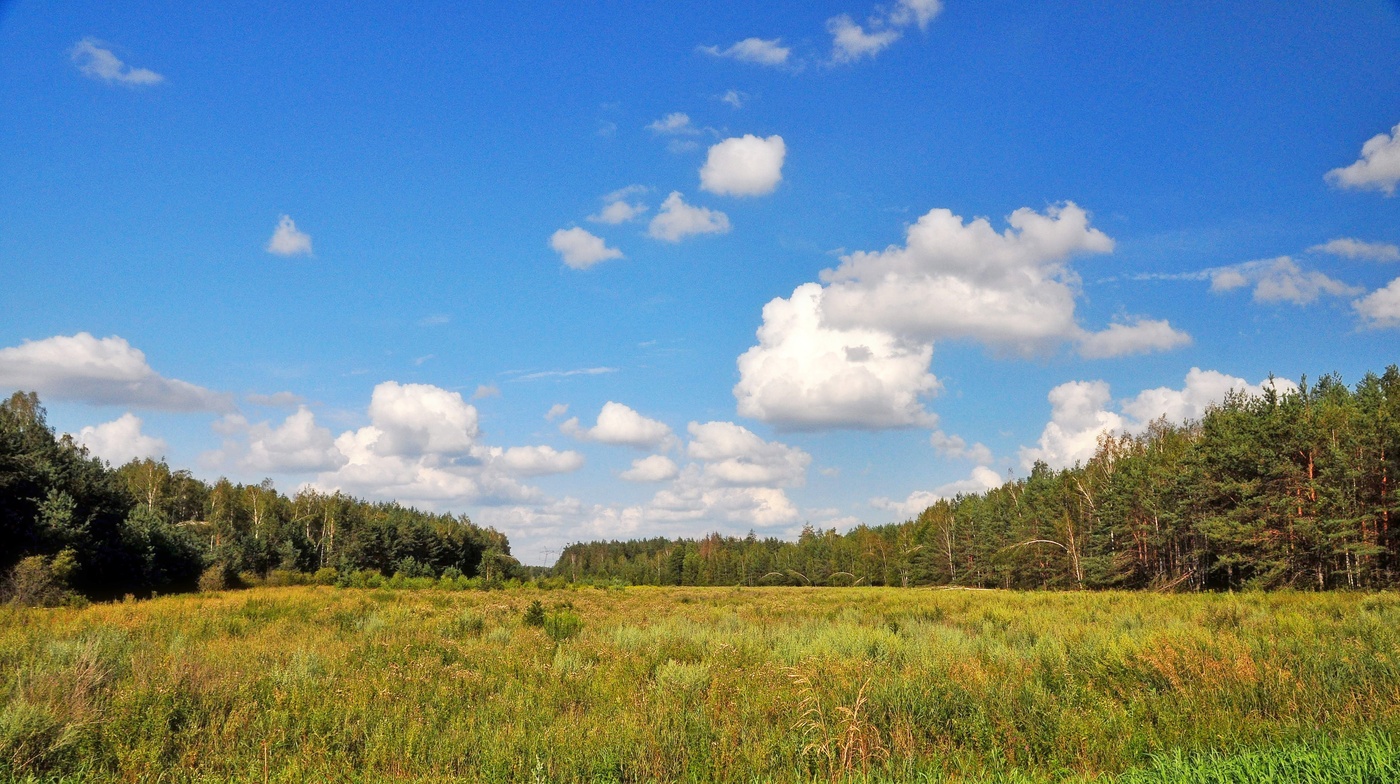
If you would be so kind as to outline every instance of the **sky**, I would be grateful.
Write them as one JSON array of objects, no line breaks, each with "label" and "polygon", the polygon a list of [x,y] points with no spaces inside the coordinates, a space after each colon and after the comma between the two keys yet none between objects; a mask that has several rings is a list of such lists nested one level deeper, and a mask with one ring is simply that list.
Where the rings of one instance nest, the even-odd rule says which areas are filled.
[{"label": "sky", "polygon": [[1400,2],[1058,4],[921,0],[714,4],[418,4],[238,3],[49,4],[0,1],[0,391],[37,390],[54,426],[111,463],[158,456],[207,480],[272,481],[286,494],[309,488],[463,514],[506,533],[523,562],[549,564],[567,542],[718,533],[792,537],[805,525],[839,529],[906,520],[935,499],[992,487],[1042,461],[1058,469],[1089,458],[1102,431],[1135,432],[1157,417],[1186,422],[1226,395],[1336,373],[1349,384],[1400,359]]}]

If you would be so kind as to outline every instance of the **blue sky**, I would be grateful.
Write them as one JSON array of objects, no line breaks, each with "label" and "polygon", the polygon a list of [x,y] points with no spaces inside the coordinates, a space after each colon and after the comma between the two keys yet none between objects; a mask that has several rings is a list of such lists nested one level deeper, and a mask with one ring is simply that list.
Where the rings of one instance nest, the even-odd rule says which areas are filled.
[{"label": "blue sky", "polygon": [[1193,418],[1228,389],[1334,371],[1350,382],[1395,362],[1400,323],[1400,4],[1377,2],[1162,6],[900,0],[733,6],[414,6],[159,4],[54,8],[34,2],[0,3],[0,388],[38,389],[55,424],[110,460],[159,454],[199,475],[347,492],[460,512],[504,530],[528,563],[572,540],[719,532],[791,535],[804,524],[841,527],[903,519],[933,498],[1023,474],[1034,459],[1065,466],[1087,456],[1102,429],[1133,430],[1154,417]]}]

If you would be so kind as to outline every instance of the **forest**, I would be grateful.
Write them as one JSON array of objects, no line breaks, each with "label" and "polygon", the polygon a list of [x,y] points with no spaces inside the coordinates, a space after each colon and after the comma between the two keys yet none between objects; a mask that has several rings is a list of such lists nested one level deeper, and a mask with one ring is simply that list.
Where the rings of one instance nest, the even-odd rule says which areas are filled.
[{"label": "forest", "polygon": [[317,574],[321,582],[332,582],[363,572],[411,577],[508,576],[519,570],[504,534],[474,525],[466,515],[433,514],[391,503],[374,503],[306,488],[289,497],[275,490],[270,480],[245,486],[222,478],[211,485],[160,460],[142,459],[112,468],[67,436],[56,436],[35,393],[17,392],[0,404],[0,574],[11,575],[3,590],[27,603],[55,603],[71,596],[105,599],[235,586],[279,572],[297,575]]},{"label": "forest", "polygon": [[904,523],[858,527],[846,533],[805,527],[796,542],[770,538],[711,535],[701,539],[576,543],[563,550],[552,572],[567,579],[674,585],[821,585],[952,586],[1023,589],[1149,589],[1198,591],[1248,589],[1385,589],[1400,585],[1400,537],[1391,524],[1399,506],[1393,482],[1400,469],[1400,369],[1391,365],[1382,375],[1369,374],[1352,388],[1330,375],[1282,393],[1267,386],[1263,395],[1230,394],[1198,420],[1176,425],[1160,419],[1138,434],[1105,434],[1088,462],[1058,471],[1038,463],[1029,474],[987,492],[941,500]]}]

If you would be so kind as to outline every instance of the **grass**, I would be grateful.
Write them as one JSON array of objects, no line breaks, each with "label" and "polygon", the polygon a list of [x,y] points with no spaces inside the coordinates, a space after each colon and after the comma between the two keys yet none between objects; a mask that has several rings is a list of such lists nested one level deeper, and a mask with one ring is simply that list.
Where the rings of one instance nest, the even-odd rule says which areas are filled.
[{"label": "grass", "polygon": [[[685,589],[450,591],[283,587],[60,609],[0,609],[0,779],[84,781],[724,781],[884,781],[1347,782],[1400,781],[1400,594],[1289,593],[1186,596],[876,589]],[[545,609],[543,625],[525,625],[522,617],[535,600]]]}]

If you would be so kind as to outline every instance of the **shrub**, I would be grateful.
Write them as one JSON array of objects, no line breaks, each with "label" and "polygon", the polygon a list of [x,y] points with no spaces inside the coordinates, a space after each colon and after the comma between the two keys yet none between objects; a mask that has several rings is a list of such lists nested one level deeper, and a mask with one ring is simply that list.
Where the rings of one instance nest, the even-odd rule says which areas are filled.
[{"label": "shrub", "polygon": [[333,585],[338,584],[339,575],[338,570],[332,567],[323,567],[315,572],[312,578],[313,583],[317,585]]},{"label": "shrub", "polygon": [[582,619],[575,613],[568,610],[560,610],[546,616],[543,623],[545,631],[554,642],[558,643],[577,635],[582,629]]},{"label": "shrub", "polygon": [[538,600],[533,600],[523,614],[523,622],[526,626],[541,627],[545,625],[546,618],[544,609],[542,603]]},{"label": "shrub", "polygon": [[198,581],[198,588],[200,592],[216,592],[226,590],[229,583],[228,569],[225,564],[215,563],[206,568],[201,574]]},{"label": "shrub", "polygon": [[[59,563],[58,574],[53,566],[64,557],[61,553],[52,563],[48,557],[37,555],[23,558],[12,569],[4,589],[5,596],[12,602],[19,605],[53,607],[64,603],[70,593],[63,575],[71,571],[66,563]],[[71,561],[71,550],[65,552],[70,554],[67,560]]]}]

